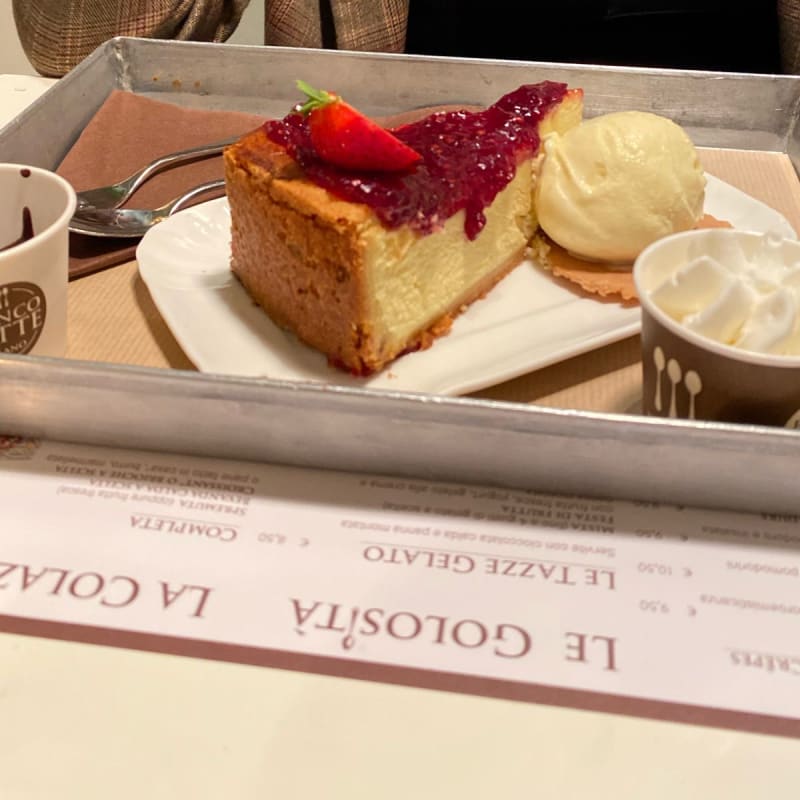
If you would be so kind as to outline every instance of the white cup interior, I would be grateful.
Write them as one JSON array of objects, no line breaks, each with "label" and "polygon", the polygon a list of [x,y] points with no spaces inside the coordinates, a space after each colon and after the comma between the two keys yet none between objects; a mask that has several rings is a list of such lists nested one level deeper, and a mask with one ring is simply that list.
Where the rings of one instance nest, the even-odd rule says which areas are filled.
[{"label": "white cup interior", "polygon": [[[23,211],[26,207],[30,211],[34,236],[45,235],[54,228],[65,227],[75,210],[76,200],[74,190],[66,180],[48,170],[16,164],[0,164],[0,249],[20,239],[23,228]],[[6,257],[16,249],[0,251],[0,259]],[[30,241],[17,246],[21,247],[30,246]]]}]

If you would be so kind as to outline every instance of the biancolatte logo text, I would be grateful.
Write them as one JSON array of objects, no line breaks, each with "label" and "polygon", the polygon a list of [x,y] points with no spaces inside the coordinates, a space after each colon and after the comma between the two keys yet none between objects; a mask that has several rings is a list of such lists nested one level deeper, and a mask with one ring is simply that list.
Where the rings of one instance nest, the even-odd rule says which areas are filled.
[{"label": "biancolatte logo text", "polygon": [[0,286],[0,351],[8,353],[23,354],[30,352],[38,340],[45,323],[46,313],[46,298],[40,287],[35,284],[27,282],[15,282]]}]

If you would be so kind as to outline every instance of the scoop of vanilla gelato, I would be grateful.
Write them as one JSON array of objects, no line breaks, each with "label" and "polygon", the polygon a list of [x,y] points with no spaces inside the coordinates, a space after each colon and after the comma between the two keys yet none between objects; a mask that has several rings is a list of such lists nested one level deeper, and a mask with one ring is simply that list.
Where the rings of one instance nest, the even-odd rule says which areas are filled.
[{"label": "scoop of vanilla gelato", "polygon": [[535,194],[536,212],[540,226],[549,237],[574,255],[591,260],[630,264],[647,245],[662,237],[694,227],[703,215],[706,180],[694,145],[680,126],[667,118],[647,112],[624,111],[591,118],[562,135],[552,134],[544,142],[545,154]]}]

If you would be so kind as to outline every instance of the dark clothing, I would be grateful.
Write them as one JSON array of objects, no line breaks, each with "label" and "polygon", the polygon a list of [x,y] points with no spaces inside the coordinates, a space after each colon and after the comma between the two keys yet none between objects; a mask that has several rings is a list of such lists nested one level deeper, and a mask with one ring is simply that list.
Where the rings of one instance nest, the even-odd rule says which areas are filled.
[{"label": "dark clothing", "polygon": [[550,4],[524,0],[410,0],[406,52],[440,55],[601,64],[769,73],[781,73],[777,4],[768,0],[554,0]]}]

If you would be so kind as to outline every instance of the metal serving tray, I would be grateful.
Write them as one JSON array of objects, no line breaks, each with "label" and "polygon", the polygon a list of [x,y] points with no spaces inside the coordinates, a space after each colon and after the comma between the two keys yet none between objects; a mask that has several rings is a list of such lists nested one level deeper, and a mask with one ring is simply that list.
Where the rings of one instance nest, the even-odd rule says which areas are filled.
[{"label": "metal serving tray", "polygon": [[[795,470],[800,461],[800,437],[793,431],[760,427],[672,421],[632,416],[557,410],[513,403],[252,379],[58,359],[0,356],[0,431],[68,441],[526,488],[535,490],[773,513],[800,513],[800,494]],[[796,131],[800,78],[479,60],[150,41],[120,38],[105,44],[0,132],[0,160],[55,167],[112,89],[118,88],[189,106],[281,115],[296,98],[295,77],[335,87],[371,113],[382,114],[417,106],[456,102],[487,103],[522,83],[548,78],[584,87],[587,116],[634,107],[666,115],[683,124],[698,145],[786,152],[797,170],[800,153]]]}]

